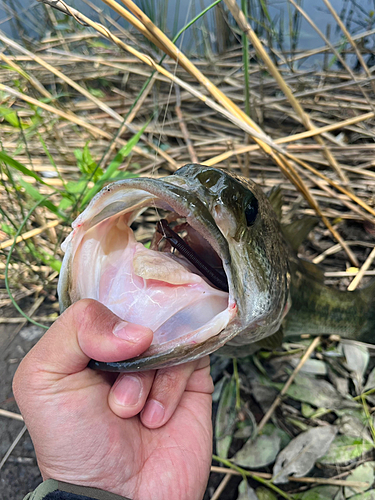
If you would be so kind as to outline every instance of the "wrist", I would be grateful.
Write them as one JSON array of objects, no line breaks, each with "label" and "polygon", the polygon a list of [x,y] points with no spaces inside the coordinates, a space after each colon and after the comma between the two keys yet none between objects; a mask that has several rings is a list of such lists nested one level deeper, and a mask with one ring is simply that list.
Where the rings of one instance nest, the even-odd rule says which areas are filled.
[{"label": "wrist", "polygon": [[32,492],[27,495],[24,500],[131,500],[129,499],[100,489],[66,483],[52,479],[48,479],[41,484]]}]

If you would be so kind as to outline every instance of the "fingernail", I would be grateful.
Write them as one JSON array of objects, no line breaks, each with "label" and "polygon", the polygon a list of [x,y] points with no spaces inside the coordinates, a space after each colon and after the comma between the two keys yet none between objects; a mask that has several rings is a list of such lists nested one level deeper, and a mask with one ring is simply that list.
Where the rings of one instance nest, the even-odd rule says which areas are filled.
[{"label": "fingernail", "polygon": [[113,334],[117,337],[132,343],[138,343],[140,340],[149,335],[150,329],[141,325],[125,322],[127,321],[122,321],[117,323],[113,329]]},{"label": "fingernail", "polygon": [[156,400],[148,400],[142,412],[142,420],[146,423],[154,426],[160,424],[163,420],[165,412],[164,406]]},{"label": "fingernail", "polygon": [[142,390],[142,385],[138,377],[130,376],[124,376],[116,383],[113,390],[113,394],[115,401],[118,405],[125,406],[135,406],[139,401],[141,396]]}]

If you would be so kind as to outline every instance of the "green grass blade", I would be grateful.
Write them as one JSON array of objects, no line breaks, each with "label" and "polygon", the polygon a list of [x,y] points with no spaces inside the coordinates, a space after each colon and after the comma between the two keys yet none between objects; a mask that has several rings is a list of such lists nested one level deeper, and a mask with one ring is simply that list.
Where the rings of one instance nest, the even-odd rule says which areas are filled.
[{"label": "green grass blade", "polygon": [[141,136],[148,125],[149,120],[119,151],[106,170],[96,183],[87,193],[84,197],[82,201],[82,207],[100,190],[104,183],[111,179],[123,161],[131,152],[138,142]]},{"label": "green grass blade", "polygon": [[21,233],[26,223],[36,208],[44,202],[45,202],[50,195],[44,197],[35,204],[30,210],[23,220],[16,234],[12,245],[9,251],[8,256],[6,261],[5,272],[5,284],[7,292],[14,306],[20,314],[24,317],[30,322],[37,326],[41,327],[47,330],[49,328],[37,322],[28,316],[19,306],[15,300],[10,289],[8,276],[9,266],[12,254],[18,237]]},{"label": "green grass blade", "polygon": [[58,177],[61,181],[62,182],[64,187],[65,187],[65,181],[63,177],[59,171],[53,157],[52,156],[49,151],[46,144],[41,135],[38,131],[37,134],[44,151],[51,163],[51,164],[54,168]]},{"label": "green grass blade", "polygon": [[26,193],[36,201],[41,201],[41,205],[46,207],[47,208],[52,212],[60,217],[65,218],[64,215],[60,213],[59,209],[53,203],[48,200],[42,202],[45,197],[41,195],[37,189],[36,189],[30,184],[22,179],[18,179],[18,183],[25,189]]},{"label": "green grass blade", "polygon": [[211,4],[196,16],[186,25],[179,31],[173,39],[172,42],[175,43],[185,30],[189,28],[192,25],[198,20],[211,9],[222,1],[223,0],[217,0]]},{"label": "green grass blade", "polygon": [[26,167],[16,160],[15,160],[2,151],[0,151],[0,161],[2,161],[6,164],[14,168],[19,171],[24,175],[32,177],[39,182],[48,187],[51,188],[48,184],[41,179],[36,173]]}]

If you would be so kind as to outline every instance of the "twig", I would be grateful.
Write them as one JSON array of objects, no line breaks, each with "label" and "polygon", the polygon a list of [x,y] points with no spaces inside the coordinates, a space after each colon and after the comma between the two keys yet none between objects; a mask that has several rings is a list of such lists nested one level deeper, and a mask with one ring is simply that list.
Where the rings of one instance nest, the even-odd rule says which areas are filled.
[{"label": "twig", "polygon": [[23,419],[22,415],[12,412],[6,410],[0,409],[0,416],[6,417],[9,418],[16,420],[23,421]]},{"label": "twig", "polygon": [[362,279],[365,273],[368,269],[372,263],[375,258],[375,247],[374,247],[358,273],[347,288],[348,291],[354,291],[357,287]]},{"label": "twig", "polygon": [[9,448],[2,459],[0,463],[0,471],[4,465],[12,452],[23,436],[27,429],[26,425],[25,424]]},{"label": "twig", "polygon": [[257,430],[258,434],[263,428],[270,418],[275,410],[282,400],[282,396],[286,393],[298,373],[317,346],[320,341],[320,337],[316,337],[310,345],[303,356],[291,375],[279,394],[274,401],[262,419],[258,426]]},{"label": "twig", "polygon": [[232,476],[233,475],[229,472],[227,472],[225,476],[221,482],[220,483],[218,487],[215,491],[211,498],[211,500],[218,500]]}]

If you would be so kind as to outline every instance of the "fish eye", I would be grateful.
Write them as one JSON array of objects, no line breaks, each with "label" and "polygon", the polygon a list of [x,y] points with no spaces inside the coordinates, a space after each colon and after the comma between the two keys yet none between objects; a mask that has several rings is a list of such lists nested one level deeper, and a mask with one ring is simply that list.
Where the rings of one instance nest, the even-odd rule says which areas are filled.
[{"label": "fish eye", "polygon": [[255,222],[258,212],[258,202],[257,200],[254,196],[253,198],[247,205],[245,209],[245,214],[247,225],[248,227],[252,226]]}]

